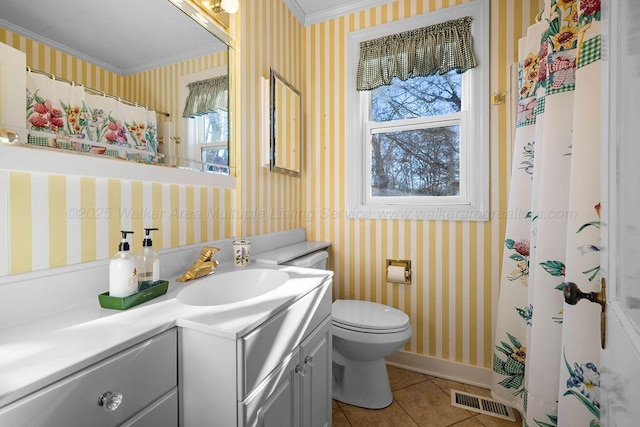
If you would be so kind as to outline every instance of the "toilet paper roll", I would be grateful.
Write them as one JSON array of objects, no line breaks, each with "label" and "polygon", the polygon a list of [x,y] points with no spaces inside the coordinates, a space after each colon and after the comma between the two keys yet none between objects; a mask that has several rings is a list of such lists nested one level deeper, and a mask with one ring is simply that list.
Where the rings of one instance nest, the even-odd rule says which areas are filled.
[{"label": "toilet paper roll", "polygon": [[396,283],[406,283],[405,272],[405,266],[387,266],[387,282]]}]

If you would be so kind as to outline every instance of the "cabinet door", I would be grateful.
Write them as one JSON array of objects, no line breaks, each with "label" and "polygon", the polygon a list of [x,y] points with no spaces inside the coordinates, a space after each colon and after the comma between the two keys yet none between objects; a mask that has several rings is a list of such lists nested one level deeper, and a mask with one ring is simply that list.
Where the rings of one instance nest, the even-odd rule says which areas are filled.
[{"label": "cabinet door", "polygon": [[301,410],[303,427],[318,427],[331,425],[331,370],[332,350],[331,317],[329,317],[301,344],[302,371],[304,375],[302,379],[302,406]]},{"label": "cabinet door", "polygon": [[300,427],[300,386],[301,376],[300,353],[298,348],[248,396],[243,402],[239,402],[238,415],[239,425],[254,427]]}]

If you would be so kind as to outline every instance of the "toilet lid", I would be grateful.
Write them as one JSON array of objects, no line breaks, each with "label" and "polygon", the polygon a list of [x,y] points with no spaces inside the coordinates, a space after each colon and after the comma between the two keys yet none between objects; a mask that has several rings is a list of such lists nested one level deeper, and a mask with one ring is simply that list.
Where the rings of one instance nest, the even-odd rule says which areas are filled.
[{"label": "toilet lid", "polygon": [[335,300],[332,306],[332,315],[334,324],[343,328],[352,330],[385,333],[401,331],[405,329],[409,326],[409,317],[403,312],[397,309],[385,305],[367,301],[353,300]]}]

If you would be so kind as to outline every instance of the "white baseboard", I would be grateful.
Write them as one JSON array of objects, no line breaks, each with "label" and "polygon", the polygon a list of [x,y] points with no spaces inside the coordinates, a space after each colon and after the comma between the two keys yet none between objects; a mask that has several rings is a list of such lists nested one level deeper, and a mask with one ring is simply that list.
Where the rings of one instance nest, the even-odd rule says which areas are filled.
[{"label": "white baseboard", "polygon": [[457,362],[404,351],[399,351],[386,358],[387,365],[393,366],[458,382],[489,389],[491,382],[491,370],[488,368],[475,366]]}]

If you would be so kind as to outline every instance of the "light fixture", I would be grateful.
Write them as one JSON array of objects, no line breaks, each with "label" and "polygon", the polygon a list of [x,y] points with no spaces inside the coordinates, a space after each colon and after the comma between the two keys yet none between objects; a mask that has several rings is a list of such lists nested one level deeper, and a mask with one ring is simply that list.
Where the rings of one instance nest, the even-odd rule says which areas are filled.
[{"label": "light fixture", "polygon": [[237,12],[239,8],[239,0],[221,0],[220,2],[214,3],[211,7],[212,12],[216,13],[216,14],[225,12],[229,14],[233,14]]}]

